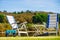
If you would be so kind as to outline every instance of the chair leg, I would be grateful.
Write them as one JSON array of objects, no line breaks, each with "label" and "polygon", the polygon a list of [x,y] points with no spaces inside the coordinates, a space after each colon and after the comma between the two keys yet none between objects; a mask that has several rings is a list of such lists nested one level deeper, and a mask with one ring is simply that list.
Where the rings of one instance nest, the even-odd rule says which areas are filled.
[{"label": "chair leg", "polygon": [[16,35],[16,33],[13,33],[14,38]]},{"label": "chair leg", "polygon": [[20,32],[19,34],[18,32],[18,36],[21,36]]},{"label": "chair leg", "polygon": [[9,33],[4,34],[6,35],[7,38],[9,35]]},{"label": "chair leg", "polygon": [[28,32],[27,35],[28,37]]}]

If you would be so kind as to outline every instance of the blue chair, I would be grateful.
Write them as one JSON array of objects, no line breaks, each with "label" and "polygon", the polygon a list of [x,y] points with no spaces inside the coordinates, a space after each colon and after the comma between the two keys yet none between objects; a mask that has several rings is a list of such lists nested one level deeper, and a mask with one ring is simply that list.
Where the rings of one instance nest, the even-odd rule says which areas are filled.
[{"label": "blue chair", "polygon": [[5,34],[7,35],[5,36],[11,35],[16,36],[16,30],[6,30]]}]

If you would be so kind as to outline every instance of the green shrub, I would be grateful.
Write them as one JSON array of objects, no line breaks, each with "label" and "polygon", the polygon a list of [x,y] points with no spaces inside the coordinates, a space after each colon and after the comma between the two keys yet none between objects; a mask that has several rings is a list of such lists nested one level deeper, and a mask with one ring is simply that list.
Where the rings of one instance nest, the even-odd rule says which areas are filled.
[{"label": "green shrub", "polygon": [[33,17],[33,21],[32,19],[33,23],[38,23],[43,24],[43,22],[47,22],[47,14],[39,14],[41,13],[37,14],[34,16]]},{"label": "green shrub", "polygon": [[[12,29],[10,25],[6,23],[0,23],[0,32],[5,32],[7,30],[11,30]],[[5,36],[5,33],[0,33],[0,37]]]},{"label": "green shrub", "polygon": [[4,21],[4,15],[2,14],[0,14],[0,23],[3,23]]}]

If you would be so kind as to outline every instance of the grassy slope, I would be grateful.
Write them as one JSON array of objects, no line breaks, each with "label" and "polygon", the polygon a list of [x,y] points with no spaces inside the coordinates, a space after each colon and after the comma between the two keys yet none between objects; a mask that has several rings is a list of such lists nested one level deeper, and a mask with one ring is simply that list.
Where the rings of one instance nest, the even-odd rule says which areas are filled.
[{"label": "grassy slope", "polygon": [[0,40],[60,40],[60,36],[47,36],[45,37],[0,37]]}]

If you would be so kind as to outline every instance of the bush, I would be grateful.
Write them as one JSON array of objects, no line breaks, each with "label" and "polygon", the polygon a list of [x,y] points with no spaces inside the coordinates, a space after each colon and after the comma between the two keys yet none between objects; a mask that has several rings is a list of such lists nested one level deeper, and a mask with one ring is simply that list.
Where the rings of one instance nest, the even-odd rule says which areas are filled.
[{"label": "bush", "polygon": [[0,14],[0,23],[3,23],[4,21],[4,15],[2,14]]},{"label": "bush", "polygon": [[33,16],[33,21],[32,19],[33,23],[38,23],[43,24],[43,22],[47,22],[47,14],[35,14],[37,15]]},{"label": "bush", "polygon": [[4,32],[7,30],[11,30],[12,29],[10,25],[6,23],[0,23],[0,33],[1,31],[0,35],[1,37],[6,35],[4,34],[6,33],[1,33]]}]

